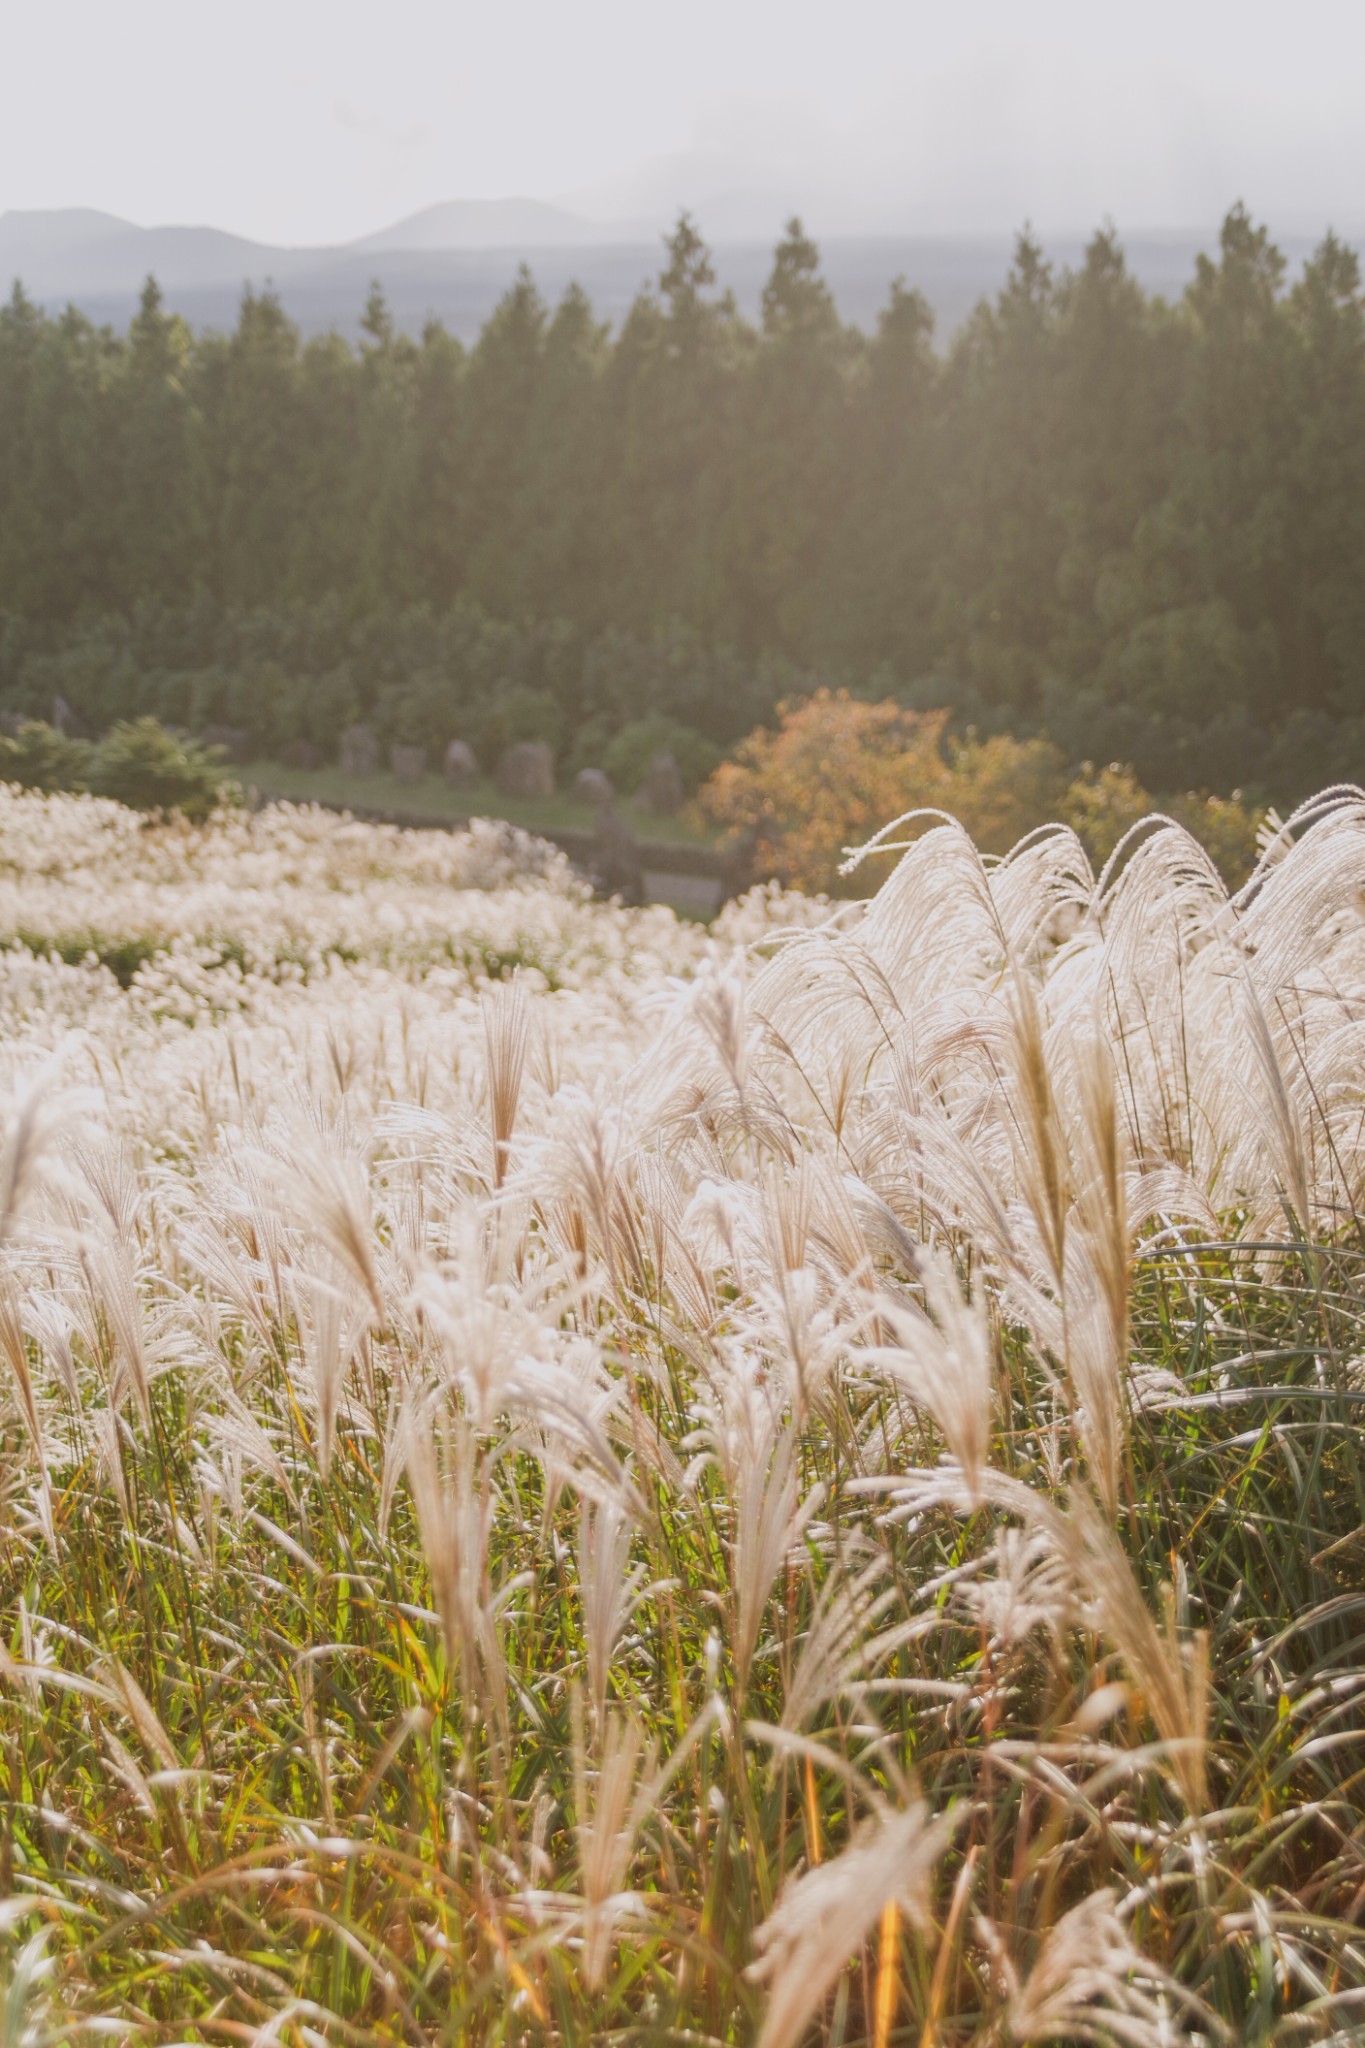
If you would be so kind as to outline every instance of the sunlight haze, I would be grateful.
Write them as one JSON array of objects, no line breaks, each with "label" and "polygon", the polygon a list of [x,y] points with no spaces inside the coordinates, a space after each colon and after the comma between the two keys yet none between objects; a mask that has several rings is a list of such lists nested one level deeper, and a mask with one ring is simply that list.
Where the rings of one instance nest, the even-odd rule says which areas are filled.
[{"label": "sunlight haze", "polygon": [[92,206],[146,224],[199,221],[272,243],[326,243],[361,236],[437,201],[521,195],[560,202],[601,223],[658,229],[677,208],[743,194],[771,204],[773,222],[798,205],[820,232],[1002,231],[1029,217],[1048,230],[1086,227],[1108,214],[1127,227],[1207,226],[1236,195],[1281,229],[1355,226],[1350,197],[1365,179],[1365,134],[1356,118],[1354,82],[1365,59],[1365,15],[1316,0],[1288,14],[1265,0],[1113,11],[1048,0],[1026,11],[990,0],[969,10],[851,0],[843,8],[754,0],[741,7],[702,0],[686,13],[602,0],[567,9],[539,1],[498,9],[398,0],[382,13],[355,0],[245,0],[233,9],[137,0],[117,11],[82,0],[72,6],[10,11],[5,67],[12,88],[0,142],[0,210]]}]

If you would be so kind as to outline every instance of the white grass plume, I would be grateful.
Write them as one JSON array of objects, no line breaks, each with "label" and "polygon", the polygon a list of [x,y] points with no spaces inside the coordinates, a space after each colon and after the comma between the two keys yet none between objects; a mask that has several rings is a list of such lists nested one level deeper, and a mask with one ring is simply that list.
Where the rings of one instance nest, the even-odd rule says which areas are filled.
[{"label": "white grass plume", "polygon": [[996,1347],[981,1300],[965,1301],[945,1254],[925,1253],[920,1266],[929,1314],[905,1297],[876,1295],[876,1315],[893,1341],[859,1347],[855,1356],[882,1374],[935,1420],[973,1498],[981,1497],[993,1423]]},{"label": "white grass plume", "polygon": [[755,1938],[759,1954],[750,1974],[770,1988],[757,2048],[795,2048],[848,1960],[865,1941],[888,1903],[894,1903],[914,1924],[925,1924],[929,1881],[955,1830],[950,1816],[931,1817],[925,1804],[918,1800],[899,1812],[888,1813],[870,1823],[839,1856],[806,1873],[785,1889]]},{"label": "white grass plume", "polygon": [[1168,1750],[1171,1771],[1194,1818],[1201,1816],[1207,1806],[1207,1756],[1210,1678],[1206,1637],[1198,1632],[1181,1641],[1172,1609],[1167,1612],[1164,1627],[1159,1628],[1137,1584],[1131,1564],[1116,1535],[1083,1494],[1074,1500],[1065,1524],[1077,1585],[1092,1604],[1097,1622],[1117,1648]]},{"label": "white grass plume", "polygon": [[506,1173],[521,1094],[530,1038],[529,1011],[524,987],[518,979],[502,984],[483,999],[483,1017],[487,1057],[489,1126],[492,1146],[492,1185],[500,1188]]},{"label": "white grass plume", "polygon": [[977,1927],[998,1972],[1005,2000],[1005,2014],[986,2039],[1001,2043],[1122,2043],[1127,2048],[1171,2048],[1180,2039],[1228,2038],[1204,2004],[1136,1948],[1118,1913],[1115,1893],[1103,1888],[1077,1903],[1046,1931],[1031,1968],[1022,1976],[1011,1962],[1002,1936],[983,1916]]},{"label": "white grass plume", "polygon": [[604,1724],[610,1668],[622,1633],[639,1599],[645,1568],[630,1565],[631,1524],[620,1503],[611,1500],[595,1505],[585,1498],[580,1507],[578,1554],[578,1577],[583,1610],[589,1693],[597,1727]]},{"label": "white grass plume", "polygon": [[582,1905],[584,1982],[591,1992],[601,1985],[619,1923],[642,1916],[643,1904],[626,1885],[639,1833],[657,1797],[655,1750],[635,1716],[614,1708],[602,1720],[595,1745],[595,1763],[590,1764],[581,1711],[577,1703],[574,1745],[575,1823]]}]

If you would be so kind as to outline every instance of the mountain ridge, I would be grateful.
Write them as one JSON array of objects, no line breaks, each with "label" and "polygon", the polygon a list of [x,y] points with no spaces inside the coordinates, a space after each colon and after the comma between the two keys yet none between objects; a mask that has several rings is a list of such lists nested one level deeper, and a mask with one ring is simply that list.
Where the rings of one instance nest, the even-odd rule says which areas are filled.
[{"label": "mountain ridge", "polygon": [[[399,331],[417,336],[432,318],[471,343],[525,262],[552,303],[573,283],[584,288],[602,319],[616,324],[662,267],[663,233],[641,221],[594,221],[563,206],[518,199],[444,202],[348,243],[297,248],[256,242],[221,229],[182,225],[143,227],[91,208],[0,213],[0,298],[15,280],[50,313],[72,304],[98,324],[127,326],[149,275],[155,275],[167,304],[197,328],[232,329],[244,287],[273,289],[305,337],[334,330],[355,340],[371,282],[381,283]],[[844,320],[870,329],[897,276],[925,292],[942,337],[948,337],[981,299],[999,290],[1008,271],[1014,237],[1008,234],[821,233],[816,221],[824,272]],[[757,193],[722,195],[714,201],[721,232],[709,223],[707,206],[697,207],[698,224],[712,246],[719,286],[732,289],[745,313],[756,315],[778,235],[791,209]],[[1205,231],[1140,231],[1123,237],[1131,271],[1147,289],[1176,297],[1190,281],[1197,253],[1216,248],[1216,229]],[[1079,263],[1088,235],[1045,235],[1046,254],[1061,268]],[[1291,266],[1308,254],[1316,237],[1278,237]]]},{"label": "mountain ridge", "polygon": [[484,201],[454,199],[433,204],[386,227],[336,247],[354,252],[477,249],[586,243],[615,238],[615,224],[600,225],[557,204],[512,195],[504,199]]}]

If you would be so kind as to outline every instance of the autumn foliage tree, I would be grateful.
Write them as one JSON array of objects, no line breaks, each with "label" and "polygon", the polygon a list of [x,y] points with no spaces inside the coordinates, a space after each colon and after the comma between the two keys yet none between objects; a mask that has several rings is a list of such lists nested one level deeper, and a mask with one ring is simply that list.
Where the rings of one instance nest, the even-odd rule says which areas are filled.
[{"label": "autumn foliage tree", "polygon": [[710,780],[702,794],[703,812],[748,847],[754,871],[809,890],[863,893],[872,877],[868,869],[846,879],[838,872],[849,850],[904,813],[921,810],[951,814],[963,824],[984,853],[1001,854],[1041,823],[1066,815],[1068,787],[1065,758],[1048,741],[998,735],[949,740],[947,710],[911,711],[892,700],[868,702],[824,688],[806,700],[781,703],[776,728],[754,732]]},{"label": "autumn foliage tree", "polygon": [[[905,825],[906,835],[928,827],[935,812],[956,817],[985,855],[1003,856],[1031,831],[1054,821],[1073,827],[1097,869],[1134,825],[1159,807],[1127,768],[1085,765],[1073,776],[1061,751],[1044,739],[1005,736],[949,738],[947,710],[910,711],[893,700],[869,702],[824,688],[807,699],[782,702],[775,727],[755,730],[711,777],[698,799],[705,818],[726,830],[750,873],[814,892],[861,895],[876,884],[876,869],[861,867],[848,877],[839,872],[849,851],[904,814],[921,810],[930,815]],[[1234,800],[1191,795],[1171,801],[1165,809],[1205,843],[1230,884],[1242,880],[1252,864],[1259,813]]]},{"label": "autumn foliage tree", "polygon": [[[891,701],[871,703],[853,698],[847,691],[822,689],[804,701],[779,704],[775,729],[757,729],[712,776],[699,799],[706,817],[746,843],[756,872],[807,890],[840,892],[839,870],[846,853],[905,810],[942,803],[949,777],[941,749],[948,713],[914,713]],[[847,890],[862,893],[862,877]]]}]

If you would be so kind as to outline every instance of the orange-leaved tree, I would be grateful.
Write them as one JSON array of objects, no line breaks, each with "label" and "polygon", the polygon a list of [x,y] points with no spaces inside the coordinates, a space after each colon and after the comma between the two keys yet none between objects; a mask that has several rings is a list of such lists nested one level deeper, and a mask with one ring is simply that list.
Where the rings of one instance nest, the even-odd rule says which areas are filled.
[{"label": "orange-leaved tree", "polygon": [[755,875],[771,875],[802,890],[864,893],[874,879],[861,873],[847,881],[837,873],[846,850],[864,841],[892,819],[913,807],[945,805],[950,777],[941,749],[948,713],[941,711],[915,713],[891,701],[869,704],[843,690],[821,689],[808,699],[779,704],[776,729],[759,728],[717,769],[699,795],[703,812],[746,846]]},{"label": "orange-leaved tree", "polygon": [[1033,829],[1062,815],[1066,782],[1064,755],[1050,741],[1036,737],[1021,739],[1002,733],[983,740],[971,733],[950,745],[950,779],[942,807],[959,819],[983,853],[1004,854]]},{"label": "orange-leaved tree", "polygon": [[[844,854],[904,813],[923,807],[948,813],[959,820],[985,855],[1005,855],[1026,833],[1057,819],[1074,826],[1097,867],[1131,826],[1157,807],[1129,770],[1117,765],[1071,773],[1061,752],[1043,737],[949,738],[946,710],[911,712],[889,699],[875,704],[829,689],[779,705],[777,727],[753,732],[716,771],[700,793],[700,808],[711,821],[728,828],[738,861],[755,878],[771,876],[808,891],[865,894],[888,872],[886,862],[840,876]],[[1174,801],[1169,810],[1208,846],[1229,881],[1241,880],[1251,863],[1259,814],[1234,801],[1192,796]]]}]

